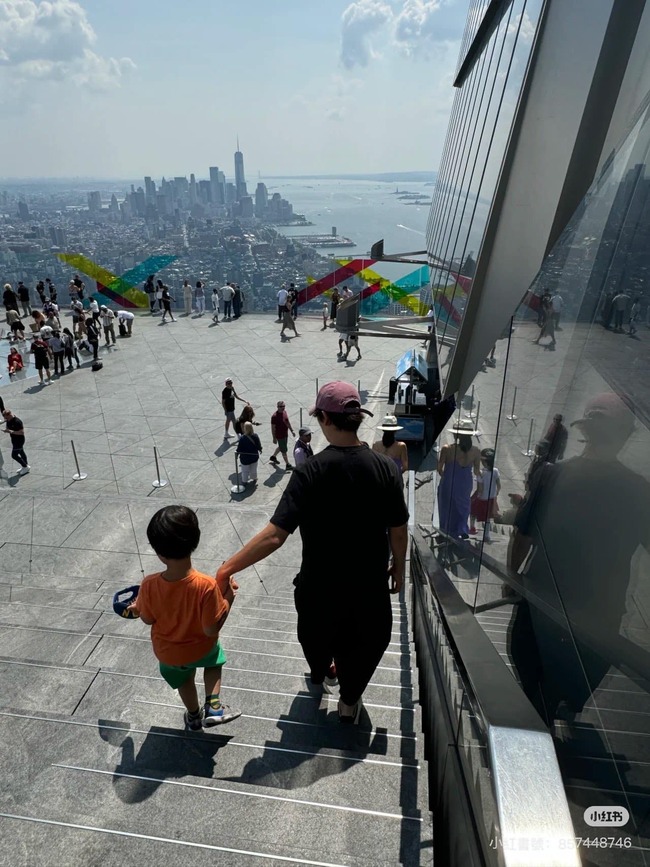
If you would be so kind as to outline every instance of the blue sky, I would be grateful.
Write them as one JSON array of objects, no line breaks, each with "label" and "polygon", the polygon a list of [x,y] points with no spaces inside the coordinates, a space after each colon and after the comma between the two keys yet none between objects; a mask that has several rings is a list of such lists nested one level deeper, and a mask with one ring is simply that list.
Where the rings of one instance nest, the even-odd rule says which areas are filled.
[{"label": "blue sky", "polygon": [[0,139],[0,174],[7,177],[64,176],[128,177],[190,174],[205,177],[209,165],[223,166],[230,175],[237,132],[250,175],[426,170],[438,168],[453,91],[451,84],[469,0],[247,0],[246,4],[222,0],[89,0],[2,0],[0,7],[0,109],[3,115],[3,133]]}]

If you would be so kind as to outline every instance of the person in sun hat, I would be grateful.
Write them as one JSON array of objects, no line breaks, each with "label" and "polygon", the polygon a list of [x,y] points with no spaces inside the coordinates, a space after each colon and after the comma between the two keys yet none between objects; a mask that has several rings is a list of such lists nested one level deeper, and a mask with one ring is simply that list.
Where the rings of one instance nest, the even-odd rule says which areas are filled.
[{"label": "person in sun hat", "polygon": [[[296,468],[274,513],[266,527],[224,563],[217,573],[217,582],[226,589],[231,577],[278,550],[297,528],[302,537],[302,559],[298,575],[294,578],[296,607],[298,614],[298,637],[310,669],[312,686],[330,685],[337,676],[340,686],[338,712],[341,723],[357,723],[362,707],[362,695],[390,641],[392,614],[390,594],[399,592],[403,584],[406,560],[408,511],[404,501],[401,480],[394,462],[359,441],[358,430],[364,416],[373,414],[361,406],[360,394],[349,382],[335,381],[321,387],[311,411],[329,445]],[[346,495],[355,497],[355,531],[338,534],[334,544],[323,547],[323,527],[327,526]]]},{"label": "person in sun hat", "polygon": [[454,538],[469,538],[468,520],[470,515],[473,475],[478,479],[481,472],[481,451],[472,443],[472,436],[479,434],[471,420],[456,420],[448,430],[453,434],[454,442],[442,447],[439,454],[437,470],[441,477],[438,487],[437,498],[440,530]]},{"label": "person in sun hat", "polygon": [[384,418],[381,425],[377,428],[383,432],[381,441],[373,443],[373,450],[388,457],[395,462],[401,478],[408,470],[408,452],[406,444],[396,439],[396,432],[404,429],[398,423],[395,415],[388,414]]}]

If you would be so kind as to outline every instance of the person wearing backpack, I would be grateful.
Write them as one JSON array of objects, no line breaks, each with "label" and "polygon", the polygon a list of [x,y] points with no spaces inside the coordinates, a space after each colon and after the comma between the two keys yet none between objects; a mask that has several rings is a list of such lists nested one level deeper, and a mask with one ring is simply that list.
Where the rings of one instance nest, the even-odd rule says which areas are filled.
[{"label": "person wearing backpack", "polygon": [[243,433],[238,442],[236,451],[240,461],[242,482],[246,485],[257,482],[257,473],[259,457],[262,451],[262,446],[258,435],[254,433],[253,423],[249,422],[244,422],[243,427]]},{"label": "person wearing backpack", "polygon": [[88,342],[92,348],[93,354],[93,360],[97,362],[98,356],[98,350],[100,334],[98,325],[95,319],[89,317],[85,323],[87,339]]}]

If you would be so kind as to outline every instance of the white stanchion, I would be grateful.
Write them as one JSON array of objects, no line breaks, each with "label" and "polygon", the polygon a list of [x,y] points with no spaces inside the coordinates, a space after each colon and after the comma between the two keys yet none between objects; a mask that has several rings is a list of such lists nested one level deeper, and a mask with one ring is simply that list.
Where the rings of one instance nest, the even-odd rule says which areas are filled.
[{"label": "white stanchion", "polygon": [[515,413],[516,402],[517,392],[517,387],[514,388],[512,407],[511,413],[506,416],[507,420],[515,421],[519,418]]},{"label": "white stanchion", "polygon": [[81,472],[77,455],[74,443],[71,439],[71,445],[74,459],[77,471],[72,477],[74,481],[85,480],[88,474]]},{"label": "white stanchion", "polygon": [[156,467],[156,472],[157,478],[152,482],[153,488],[161,488],[167,485],[168,481],[161,478],[158,458],[157,449],[154,445],[154,455]]},{"label": "white stanchion", "polygon": [[246,489],[245,485],[241,483],[240,476],[238,456],[239,455],[235,454],[235,466],[237,483],[231,487],[231,493],[235,494],[239,494],[243,493]]},{"label": "white stanchion", "polygon": [[531,418],[530,423],[528,439],[527,446],[526,450],[522,450],[522,455],[529,457],[533,457],[535,454],[535,449],[531,448],[532,444],[534,425],[534,420],[535,419]]}]

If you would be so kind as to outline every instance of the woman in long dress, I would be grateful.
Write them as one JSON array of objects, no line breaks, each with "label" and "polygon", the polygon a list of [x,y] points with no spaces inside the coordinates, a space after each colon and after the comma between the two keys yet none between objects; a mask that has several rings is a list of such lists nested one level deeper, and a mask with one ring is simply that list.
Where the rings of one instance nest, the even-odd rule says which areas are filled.
[{"label": "woman in long dress", "polygon": [[468,520],[470,513],[473,484],[472,472],[477,479],[481,472],[481,451],[472,443],[472,436],[478,433],[470,420],[463,420],[454,424],[449,430],[454,435],[454,442],[441,448],[437,468],[441,478],[437,493],[440,529],[453,538],[469,538]]}]

